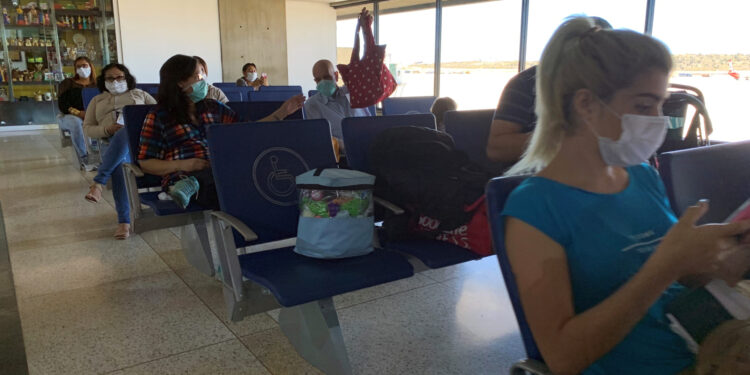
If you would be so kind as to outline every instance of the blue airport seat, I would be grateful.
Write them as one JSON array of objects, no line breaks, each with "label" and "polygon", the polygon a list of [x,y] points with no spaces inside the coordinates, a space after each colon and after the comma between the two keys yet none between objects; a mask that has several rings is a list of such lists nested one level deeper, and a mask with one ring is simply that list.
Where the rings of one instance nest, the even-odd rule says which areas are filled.
[{"label": "blue airport seat", "polygon": [[140,89],[148,93],[155,98],[158,93],[159,84],[157,83],[136,83],[136,88]]},{"label": "blue airport seat", "polygon": [[489,171],[495,172],[499,174],[503,168],[503,164],[490,161],[486,155],[486,146],[495,109],[487,109],[483,110],[459,111],[447,111],[444,118],[446,133],[450,134],[453,138],[456,148],[466,153],[470,160],[480,165]]},{"label": "blue airport seat", "polygon": [[[350,374],[351,370],[332,296],[413,276],[413,268],[402,255],[380,249],[359,257],[331,260],[321,260],[298,255],[290,246],[238,255],[236,248],[294,238],[296,234],[299,215],[295,176],[314,168],[335,167],[336,163],[331,145],[329,126],[327,120],[296,120],[280,122],[248,123],[210,126],[207,130],[212,169],[222,211],[212,213],[221,263],[225,297],[230,319],[237,321],[245,316],[281,306],[279,321],[282,330],[300,355],[327,374]],[[260,286],[270,290],[277,304],[273,304]],[[251,283],[243,281],[243,277],[250,279]]]},{"label": "blue airport seat", "polygon": [[227,91],[222,90],[228,99],[229,102],[242,102],[244,98],[244,94],[240,91],[234,90],[225,90]]},{"label": "blue airport seat", "polygon": [[387,116],[391,115],[410,114],[429,114],[432,105],[436,98],[435,96],[418,96],[414,97],[390,97],[383,100],[382,105],[383,115]]},{"label": "blue airport seat", "polygon": [[700,219],[699,223],[721,223],[750,196],[750,170],[744,167],[750,159],[750,141],[743,141],[705,147],[701,147],[664,153],[658,156],[659,171],[673,210],[678,217],[690,206],[694,205],[701,199],[710,199],[709,211]]},{"label": "blue airport seat", "polygon": [[[379,132],[390,128],[404,126],[420,126],[436,130],[435,119],[432,114],[417,114],[415,115],[405,115],[349,118],[342,119],[342,126],[343,140],[346,147],[347,162],[350,168],[366,172],[371,172],[369,157],[370,145]],[[383,247],[401,252],[412,256],[429,268],[439,268],[481,258],[481,256],[463,248],[443,241],[422,239],[409,239],[411,240],[388,241],[384,243]]]},{"label": "blue airport seat", "polygon": [[221,89],[223,92],[225,88],[238,87],[236,83],[237,82],[214,82],[212,85],[216,87]]},{"label": "blue airport seat", "polygon": [[342,122],[342,130],[343,138],[346,149],[347,162],[351,168],[370,173],[369,151],[370,145],[378,133],[389,128],[407,126],[418,126],[432,129],[436,129],[435,119],[432,114],[419,114],[415,115],[379,116],[343,118]]},{"label": "blue airport seat", "polygon": [[[271,114],[279,108],[280,108],[283,102],[243,102],[229,101],[227,104],[238,116],[243,121],[257,121]],[[304,119],[304,114],[302,108],[294,113],[286,117],[285,120],[299,120]]]},{"label": "blue airport seat", "polygon": [[295,91],[249,91],[246,93],[247,97],[247,101],[254,102],[283,102],[296,95],[302,95],[301,89],[299,92]]},{"label": "blue airport seat", "polygon": [[86,110],[91,100],[100,93],[99,89],[98,88],[94,88],[88,87],[90,88],[83,88],[81,92],[84,110]]},{"label": "blue airport seat", "polygon": [[[202,272],[208,275],[213,275],[214,268],[208,236],[207,219],[203,208],[194,203],[190,204],[186,210],[182,210],[172,200],[159,200],[158,196],[161,191],[161,176],[145,174],[141,171],[136,160],[139,150],[141,129],[146,116],[155,105],[131,105],[123,107],[123,115],[126,128],[120,131],[128,131],[128,145],[131,157],[130,163],[124,163],[123,168],[131,215],[131,224],[135,233],[141,233],[147,231],[179,226],[183,226],[183,234],[181,240],[183,251],[189,263]],[[192,225],[197,235],[197,241],[194,237],[192,232],[187,232],[184,226],[188,224]],[[142,205],[148,206],[145,210]]]},{"label": "blue airport seat", "polygon": [[512,365],[510,374],[524,374],[528,372],[535,374],[551,374],[544,364],[543,359],[534,339],[524,313],[515,279],[505,247],[504,230],[504,219],[501,214],[508,196],[520,184],[529,176],[494,177],[487,185],[486,196],[488,207],[488,214],[493,244],[504,280],[506,288],[514,310],[527,355],[527,359]]},{"label": "blue airport seat", "polygon": [[[370,114],[370,116],[376,116],[376,106],[374,105],[367,107],[367,108]],[[309,90],[308,93],[308,99],[314,95],[318,93],[318,90]]]},{"label": "blue airport seat", "polygon": [[302,94],[302,87],[300,86],[260,86],[259,89],[260,92],[271,92],[286,91],[295,92],[299,94]]}]

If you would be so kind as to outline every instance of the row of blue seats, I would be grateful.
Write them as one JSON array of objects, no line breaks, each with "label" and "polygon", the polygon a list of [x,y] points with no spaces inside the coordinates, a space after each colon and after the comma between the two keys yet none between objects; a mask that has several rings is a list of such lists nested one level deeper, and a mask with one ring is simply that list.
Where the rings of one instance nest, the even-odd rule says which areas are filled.
[{"label": "row of blue seats", "polygon": [[[300,86],[270,86],[256,92],[252,87],[244,87],[232,86],[225,88],[221,88],[224,93],[231,102],[274,102],[278,101],[282,102],[296,95],[302,94],[302,90]],[[98,88],[83,88],[82,95],[84,108],[85,110],[92,98],[100,93]],[[158,92],[158,84],[144,83],[145,84],[138,83],[136,87],[147,92],[155,97]]]},{"label": "row of blue seats", "polygon": [[[144,175],[132,164],[125,168],[133,184],[129,190],[131,201],[150,205],[157,216],[182,217],[184,222],[195,224],[199,237],[196,246],[184,249],[188,259],[197,269],[210,274],[214,269],[207,238],[207,223],[212,222],[219,247],[219,253],[230,317],[235,321],[251,313],[281,306],[283,319],[293,325],[302,320],[328,323],[327,327],[315,326],[319,333],[324,331],[328,349],[310,356],[311,344],[295,336],[294,329],[285,331],[300,353],[312,363],[329,373],[347,373],[348,364],[331,298],[339,294],[412,276],[415,271],[427,268],[437,268],[480,258],[476,254],[446,242],[425,240],[390,242],[369,256],[335,261],[324,261],[303,257],[286,248],[237,256],[234,248],[296,237],[297,214],[295,189],[289,189],[290,178],[312,168],[336,166],[330,142],[329,123],[324,120],[294,120],[281,123],[260,123],[211,126],[208,130],[209,146],[212,150],[212,165],[222,212],[206,212],[194,205],[182,212],[171,201],[158,201],[157,191],[138,193],[138,189],[159,185],[159,179]],[[378,132],[390,127],[412,125],[436,128],[432,114],[347,118],[343,121],[344,136],[351,167],[368,171],[367,151],[370,143]],[[151,106],[127,106],[124,111],[131,147],[131,154],[135,155],[143,119]],[[274,298],[262,293],[253,293],[259,286],[271,291]],[[242,282],[243,277],[255,281],[255,287]],[[273,176],[287,176],[274,183]],[[328,358],[322,363],[315,358]],[[256,103],[235,103],[248,106]]]}]

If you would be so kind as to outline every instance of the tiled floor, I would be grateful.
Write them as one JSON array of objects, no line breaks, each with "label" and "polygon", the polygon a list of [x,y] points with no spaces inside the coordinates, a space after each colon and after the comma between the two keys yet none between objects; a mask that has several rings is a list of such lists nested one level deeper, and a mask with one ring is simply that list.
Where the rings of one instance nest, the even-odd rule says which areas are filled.
[{"label": "tiled floor", "polygon": [[[96,205],[82,199],[93,174],[82,174],[72,166],[70,148],[61,149],[57,131],[0,132],[0,200],[3,206],[30,370],[35,374],[320,374],[295,353],[277,325],[277,311],[255,315],[235,324],[227,320],[219,283],[191,268],[182,255],[176,230],[154,231],[119,242],[111,238],[115,228],[115,214],[111,197]],[[487,259],[444,269],[428,271],[402,281],[336,297],[335,301],[351,362],[356,374],[503,374],[511,362],[524,356],[521,341],[495,258]]]}]

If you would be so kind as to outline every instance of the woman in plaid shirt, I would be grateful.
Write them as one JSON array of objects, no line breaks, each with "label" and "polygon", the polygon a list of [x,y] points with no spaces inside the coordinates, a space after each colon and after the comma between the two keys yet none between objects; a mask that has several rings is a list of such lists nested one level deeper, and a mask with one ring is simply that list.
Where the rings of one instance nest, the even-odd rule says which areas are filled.
[{"label": "woman in plaid shirt", "polygon": [[[144,172],[162,176],[162,186],[182,209],[187,207],[192,197],[202,208],[219,209],[218,201],[209,162],[209,153],[206,136],[206,126],[215,123],[232,123],[240,121],[237,116],[227,105],[206,97],[207,85],[200,71],[200,64],[192,57],[184,55],[175,55],[166,61],[160,69],[160,82],[156,107],[147,114],[141,131],[139,152],[137,158]],[[302,107],[306,97],[299,95],[286,101],[276,112],[259,121],[279,121]]]}]

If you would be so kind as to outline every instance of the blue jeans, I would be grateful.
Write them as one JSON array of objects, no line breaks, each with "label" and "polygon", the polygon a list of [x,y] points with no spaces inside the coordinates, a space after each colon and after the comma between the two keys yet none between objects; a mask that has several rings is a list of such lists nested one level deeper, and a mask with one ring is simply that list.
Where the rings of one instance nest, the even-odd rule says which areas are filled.
[{"label": "blue jeans", "polygon": [[87,151],[86,142],[82,127],[83,120],[75,115],[67,114],[59,118],[59,127],[65,130],[69,131],[73,146],[80,160],[83,160],[88,155]]},{"label": "blue jeans", "polygon": [[119,223],[130,223],[130,212],[125,180],[122,164],[130,161],[130,156],[128,148],[128,135],[126,129],[121,129],[112,136],[109,141],[109,145],[102,156],[102,162],[94,179],[95,182],[105,186],[110,177],[112,178],[113,195],[114,199]]}]

